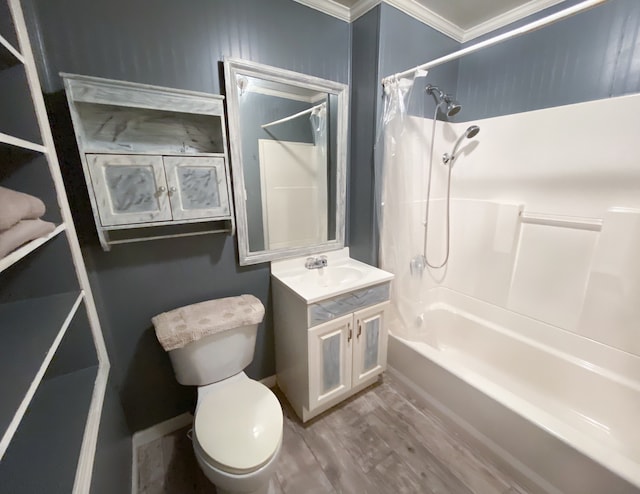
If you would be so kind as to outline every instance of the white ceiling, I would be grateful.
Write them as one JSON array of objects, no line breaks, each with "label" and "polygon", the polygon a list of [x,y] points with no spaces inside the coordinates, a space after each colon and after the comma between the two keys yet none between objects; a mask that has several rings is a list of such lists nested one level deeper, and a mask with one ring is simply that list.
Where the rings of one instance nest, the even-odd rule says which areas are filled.
[{"label": "white ceiling", "polygon": [[461,42],[465,42],[516,21],[553,5],[563,2],[565,0],[294,0],[298,2],[349,22],[353,21],[377,5],[383,2],[393,6],[424,23]]}]

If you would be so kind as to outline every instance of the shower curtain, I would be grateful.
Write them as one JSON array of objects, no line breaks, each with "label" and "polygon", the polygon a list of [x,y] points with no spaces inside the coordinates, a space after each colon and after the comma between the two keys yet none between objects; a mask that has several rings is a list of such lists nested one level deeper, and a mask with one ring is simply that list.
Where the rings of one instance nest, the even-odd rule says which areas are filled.
[{"label": "shower curtain", "polygon": [[327,126],[327,103],[317,106],[311,113],[309,119],[313,138],[313,142],[318,154],[318,159],[322,160],[326,160],[327,142],[326,130]]},{"label": "shower curtain", "polygon": [[380,243],[379,257],[381,268],[396,274],[392,286],[390,328],[399,336],[413,339],[423,328],[422,314],[425,307],[428,270],[418,270],[415,261],[423,253],[426,189],[431,143],[430,123],[423,118],[410,116],[407,110],[414,83],[412,79],[397,79],[386,84],[384,90],[384,110],[377,138],[376,163],[376,201]]}]

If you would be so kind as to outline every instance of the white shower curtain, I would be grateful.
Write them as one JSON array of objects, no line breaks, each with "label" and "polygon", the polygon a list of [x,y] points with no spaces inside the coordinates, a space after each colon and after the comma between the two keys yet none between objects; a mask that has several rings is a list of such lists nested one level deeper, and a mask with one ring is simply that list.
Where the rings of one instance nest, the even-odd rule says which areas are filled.
[{"label": "white shower curtain", "polygon": [[377,196],[377,215],[380,234],[380,266],[396,275],[392,283],[391,329],[398,336],[409,338],[422,328],[422,315],[426,299],[425,277],[427,273],[412,272],[411,261],[423,253],[426,187],[431,135],[425,135],[425,119],[408,116],[407,107],[414,81],[407,78],[389,82],[385,87],[384,111],[377,141],[377,157],[382,150],[382,159],[378,159],[376,170]]},{"label": "white shower curtain", "polygon": [[327,101],[325,103],[316,107],[310,114],[309,121],[310,122],[314,145],[318,153],[318,159],[326,161],[327,143],[327,137],[326,133],[327,127]]}]

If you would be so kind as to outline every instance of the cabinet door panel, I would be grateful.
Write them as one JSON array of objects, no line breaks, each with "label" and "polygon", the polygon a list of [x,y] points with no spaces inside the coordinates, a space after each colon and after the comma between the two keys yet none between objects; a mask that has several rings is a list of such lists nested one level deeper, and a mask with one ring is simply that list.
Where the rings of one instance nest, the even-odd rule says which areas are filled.
[{"label": "cabinet door panel", "polygon": [[366,380],[384,371],[386,367],[387,341],[387,333],[384,316],[388,303],[384,303],[354,313],[356,335],[355,340],[353,363],[353,387]]},{"label": "cabinet door panel", "polygon": [[161,156],[115,155],[101,155],[89,154],[86,156],[101,224],[105,226],[109,226],[171,220],[171,212],[167,196],[167,188]]},{"label": "cabinet door panel", "polygon": [[353,319],[350,315],[335,320],[309,330],[309,410],[312,410],[318,406],[347,392],[351,387],[352,351],[353,328],[352,323]]},{"label": "cabinet door panel", "polygon": [[224,159],[216,157],[164,157],[165,168],[169,190],[172,211],[174,220],[208,218],[226,216],[230,214]]}]

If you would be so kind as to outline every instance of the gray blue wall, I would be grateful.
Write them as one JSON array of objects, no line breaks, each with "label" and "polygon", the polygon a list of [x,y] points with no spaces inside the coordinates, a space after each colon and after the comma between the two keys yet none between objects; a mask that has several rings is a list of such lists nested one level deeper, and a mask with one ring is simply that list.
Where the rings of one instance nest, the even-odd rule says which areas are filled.
[{"label": "gray blue wall", "polygon": [[[483,118],[636,93],[640,90],[640,3],[636,0],[611,0],[603,5],[539,30],[467,56],[460,60],[457,87],[457,95],[464,105],[464,120]],[[571,1],[541,12],[534,17],[541,17],[577,2]]]},{"label": "gray blue wall", "polygon": [[[352,256],[365,262],[376,264],[378,257],[377,221],[374,204],[375,186],[375,168],[381,166],[381,148],[376,146],[383,106],[383,97],[381,81],[383,77],[399,72],[456,50],[460,46],[457,42],[396,9],[386,4],[382,4],[355,21],[353,27],[351,147],[349,202],[350,215],[349,242]],[[455,94],[458,74],[456,63],[432,71],[427,79],[421,77],[417,80],[409,101],[411,114],[432,116],[435,106],[434,99],[425,95],[424,88],[427,82],[441,86],[444,90]]]},{"label": "gray blue wall", "polygon": [[261,378],[275,374],[269,271],[268,264],[240,268],[237,263],[236,239],[224,234],[149,242],[119,246],[105,254],[97,244],[92,216],[60,79],[60,71],[215,93],[221,92],[223,55],[243,58],[345,83],[349,83],[350,29],[348,24],[289,0],[140,0],[133,2],[122,0],[33,0],[33,40],[40,55],[40,69],[59,155],[72,201],[73,214],[80,231],[91,279],[111,357],[113,376],[123,404],[130,431],[140,430],[190,409],[194,402],[195,390],[177,385],[167,356],[156,340],[149,318],[160,312],[206,299],[250,293],[258,297],[267,307],[265,322],[260,326],[255,359],[247,371],[251,377]]},{"label": "gray blue wall", "polygon": [[[405,14],[399,10],[386,4],[381,4],[378,82],[378,102],[382,102],[382,86],[380,82],[384,77],[397,73],[455,51],[459,48],[459,43],[449,37]],[[427,83],[436,85],[447,93],[456,94],[456,87],[458,79],[458,65],[456,61],[430,70],[427,76],[417,78],[412,92],[409,99],[409,110],[411,114],[432,117],[435,109],[435,99],[427,94],[424,89]],[[378,122],[381,115],[382,104],[378,104]]]},{"label": "gray blue wall", "polygon": [[377,258],[377,249],[373,243],[374,227],[373,202],[374,183],[373,176],[373,156],[376,126],[375,121],[378,102],[377,96],[378,54],[380,7],[376,7],[352,23],[352,75],[351,98],[351,156],[349,162],[349,175],[347,201],[349,214],[348,221],[347,241],[352,257],[368,263]]}]

